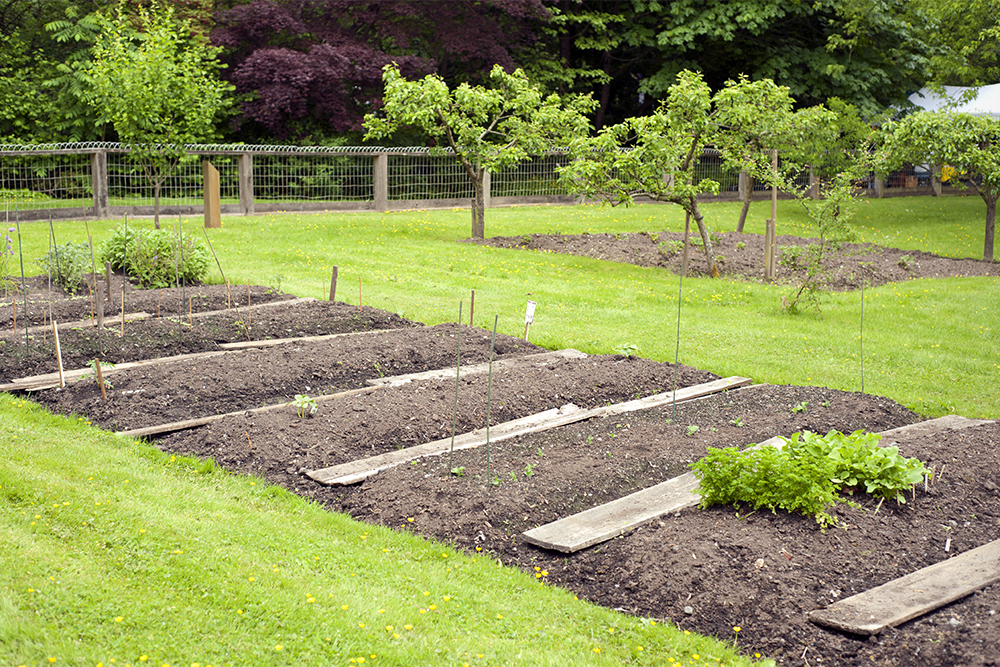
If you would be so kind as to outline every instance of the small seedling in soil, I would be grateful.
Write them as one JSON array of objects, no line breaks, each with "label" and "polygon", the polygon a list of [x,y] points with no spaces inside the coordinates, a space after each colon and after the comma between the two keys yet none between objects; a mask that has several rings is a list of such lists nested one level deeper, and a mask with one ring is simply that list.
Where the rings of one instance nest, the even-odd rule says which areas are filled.
[{"label": "small seedling in soil", "polygon": [[[96,360],[91,360],[87,362],[87,366],[91,369],[91,373],[86,373],[81,376],[80,380],[86,380],[93,377],[96,383],[97,379],[97,367]],[[104,385],[106,389],[112,389],[113,387],[112,383],[106,378],[104,380]],[[102,368],[109,369],[113,369],[115,368],[114,364],[108,363],[102,363]]]},{"label": "small seedling in soil", "polygon": [[827,400],[822,403],[822,407],[827,408],[828,408],[831,406],[831,402],[828,400]]},{"label": "small seedling in soil", "polygon": [[693,435],[700,430],[698,426],[691,424],[693,425],[688,425],[687,430],[687,435],[691,436],[692,435]]},{"label": "small seedling in soil", "polygon": [[791,408],[790,412],[794,414],[795,413],[803,413],[807,411],[808,401],[803,401],[803,402]]},{"label": "small seedling in soil", "polygon": [[297,413],[300,418],[306,418],[314,414],[318,408],[315,400],[304,394],[297,394],[293,400],[285,405],[295,405]]},{"label": "small seedling in soil", "polygon": [[741,417],[738,417],[734,419],[729,421],[730,424],[736,427],[741,427],[744,425]]},{"label": "small seedling in soil", "polygon": [[536,451],[536,455],[539,457],[544,457],[544,453],[541,448],[538,448]]},{"label": "small seedling in soil", "polygon": [[460,467],[455,467],[450,470],[451,474],[460,477],[464,475],[465,466],[458,466]]},{"label": "small seedling in soil", "polygon": [[612,350],[617,354],[628,358],[636,355],[638,351],[638,347],[632,343],[621,343]]},{"label": "small seedling in soil", "polygon": [[511,473],[509,473],[512,480],[516,482],[517,480],[516,473],[512,471],[509,472]]},{"label": "small seedling in soil", "polygon": [[527,464],[524,473],[525,477],[531,477],[535,474],[534,471],[534,465],[532,464]]},{"label": "small seedling in soil", "polygon": [[743,242],[739,242],[735,245],[738,250],[742,250],[746,248],[746,244]]},{"label": "small seedling in soil", "polygon": [[904,255],[899,258],[897,265],[906,270],[910,270],[912,262],[912,256]]}]

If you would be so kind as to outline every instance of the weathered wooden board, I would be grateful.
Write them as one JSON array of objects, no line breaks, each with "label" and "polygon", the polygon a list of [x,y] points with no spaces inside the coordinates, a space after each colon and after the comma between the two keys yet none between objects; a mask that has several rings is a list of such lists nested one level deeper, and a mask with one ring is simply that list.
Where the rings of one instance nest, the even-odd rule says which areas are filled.
[{"label": "weathered wooden board", "polygon": [[218,344],[221,348],[229,350],[251,348],[258,348],[274,346],[286,344],[320,342],[346,336],[354,336],[366,334],[378,334],[398,331],[398,329],[382,329],[376,330],[341,333],[277,339],[267,339]]},{"label": "weathered wooden board", "polygon": [[[494,371],[502,370],[514,367],[520,368],[537,366],[542,367],[561,359],[582,359],[588,357],[585,353],[572,349],[560,350],[495,360],[492,365]],[[380,378],[369,379],[367,383],[373,385],[398,386],[413,381],[424,381],[455,380],[455,369],[439,369],[424,372]],[[460,367],[460,373],[462,377],[469,375],[485,373],[491,368],[488,362]]]},{"label": "weathered wooden board", "polygon": [[[699,483],[693,473],[689,472],[656,485],[621,498],[522,533],[522,537],[528,542],[541,547],[566,553],[571,553],[614,538],[666,514],[697,505],[701,498],[695,493]],[[784,443],[777,437],[755,445],[759,448],[767,445],[780,446]]]},{"label": "weathered wooden board", "polygon": [[[116,432],[119,434],[137,438],[152,435],[174,432],[207,425],[229,417],[264,412],[288,407],[288,403],[281,403],[233,412],[173,422],[136,429]],[[358,394],[370,393],[378,389],[378,387],[365,387],[328,395],[320,396],[313,398],[317,403]]]},{"label": "weathered wooden board", "polygon": [[[697,485],[693,473],[686,473],[676,478],[605,504],[522,533],[526,541],[548,549],[569,553],[611,539],[665,514],[696,505],[701,498],[696,494]],[[954,430],[989,422],[951,415],[890,430],[883,433],[883,445],[887,445],[892,436],[910,435],[928,436],[950,430]],[[773,438],[754,446],[781,446],[784,442],[779,438]]]},{"label": "weathered wooden board", "polygon": [[[96,326],[93,320],[85,320],[57,323],[57,328],[61,330],[79,328],[93,328]],[[138,312],[126,314],[125,319],[126,322],[143,320],[151,318],[153,316],[142,311]],[[28,328],[28,333],[38,333],[52,330],[52,325],[50,323],[42,325],[35,325]],[[120,326],[122,319],[120,314],[115,316],[109,316],[105,317],[105,327],[117,324]]]},{"label": "weathered wooden board", "polygon": [[[316,481],[328,485],[346,485],[358,483],[383,470],[424,457],[444,454],[452,449],[451,437],[380,455],[312,471],[307,474]],[[533,432],[545,430],[595,417],[606,416],[626,411],[613,412],[608,410],[617,406],[609,406],[588,410],[570,404],[566,406],[497,425],[490,428],[489,441],[497,441]],[[648,403],[646,399],[624,403],[618,405],[631,406],[632,410],[644,409],[668,402],[676,397],[677,402],[736,387],[749,382],[747,378],[733,377],[679,390],[654,396],[658,402]],[[454,450],[474,448],[487,444],[486,429],[478,430],[455,437]]]},{"label": "weathered wooden board", "polygon": [[814,610],[808,614],[809,620],[820,625],[860,635],[874,635],[889,627],[894,627],[958,599],[1000,580],[1000,539],[947,559],[864,592],[836,602],[824,609]]},{"label": "weathered wooden board", "polygon": [[[109,375],[126,370],[183,361],[188,361],[235,353],[228,351],[208,351],[178,355],[118,364],[112,368],[110,364],[102,364],[102,371],[105,375]],[[0,391],[35,391],[59,387],[59,376],[57,372],[47,374],[22,378],[8,384],[0,385]],[[92,372],[89,367],[64,372],[64,378],[66,383],[79,380],[81,376]]]},{"label": "weathered wooden board", "polygon": [[[308,472],[308,476],[324,485],[348,485],[358,483],[383,470],[421,458],[446,454],[453,449],[458,451],[484,445],[488,441],[486,428],[455,436],[453,448],[451,437],[390,452],[380,455]],[[586,419],[587,411],[570,403],[561,408],[553,409],[493,426],[489,430],[489,442],[496,442],[539,430],[572,423]]]}]

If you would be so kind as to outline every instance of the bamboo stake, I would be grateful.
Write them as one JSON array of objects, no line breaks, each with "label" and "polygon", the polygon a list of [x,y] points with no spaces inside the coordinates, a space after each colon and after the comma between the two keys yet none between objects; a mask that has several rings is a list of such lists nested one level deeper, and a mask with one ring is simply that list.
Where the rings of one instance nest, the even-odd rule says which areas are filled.
[{"label": "bamboo stake", "polygon": [[336,287],[338,271],[338,267],[333,265],[332,269],[331,284],[330,283],[329,301],[332,302],[335,300]]},{"label": "bamboo stake", "polygon": [[105,384],[100,360],[95,357],[94,361],[97,378],[101,393],[103,401],[107,401],[107,396]]},{"label": "bamboo stake", "polygon": [[27,292],[26,288],[23,255],[23,248],[19,224],[19,208],[15,204],[15,221],[18,238],[19,257],[21,273],[21,285],[23,298],[24,308],[25,342],[25,351],[27,354],[29,334],[28,331],[29,328],[28,323],[29,321],[27,307]]},{"label": "bamboo stake", "polygon": [[121,289],[121,330],[120,337],[124,338],[125,311],[125,286],[124,273],[123,278]]},{"label": "bamboo stake", "polygon": [[90,307],[92,323],[92,327],[96,325],[94,304],[93,291],[89,282],[88,283],[88,291],[90,303]]},{"label": "bamboo stake", "polygon": [[487,490],[492,485],[491,472],[490,426],[491,402],[492,372],[492,368],[495,345],[495,339],[498,320],[498,315],[496,315],[491,343],[488,371],[487,409],[486,432],[487,477]]},{"label": "bamboo stake", "polygon": [[470,309],[469,318],[470,316],[469,325],[470,327],[473,326],[474,310],[475,289],[471,290],[470,305]]},{"label": "bamboo stake", "polygon": [[362,281],[360,275],[359,277],[359,312],[363,311],[362,310]]},{"label": "bamboo stake", "polygon": [[252,325],[252,321],[251,302],[250,304],[251,298],[251,286],[248,278],[247,289],[247,296],[248,318],[248,325]]},{"label": "bamboo stake", "polygon": [[189,305],[189,325],[192,330],[193,330],[193,323],[192,306],[191,302],[193,298],[194,297],[188,297]]},{"label": "bamboo stake", "polygon": [[59,384],[60,388],[65,387],[64,373],[63,368],[57,323],[53,319],[52,323],[54,335],[55,347],[58,365],[59,377]]},{"label": "bamboo stake", "polygon": [[162,289],[158,288],[157,293],[158,298],[157,311],[157,318],[160,318],[161,305],[161,301]]},{"label": "bamboo stake", "polygon": [[461,360],[461,331],[462,309],[462,302],[460,301],[458,324],[457,358],[456,373],[455,397],[453,413],[453,420],[448,467],[449,471],[453,470],[453,461],[454,441],[457,428],[457,417],[459,393],[459,387]]}]

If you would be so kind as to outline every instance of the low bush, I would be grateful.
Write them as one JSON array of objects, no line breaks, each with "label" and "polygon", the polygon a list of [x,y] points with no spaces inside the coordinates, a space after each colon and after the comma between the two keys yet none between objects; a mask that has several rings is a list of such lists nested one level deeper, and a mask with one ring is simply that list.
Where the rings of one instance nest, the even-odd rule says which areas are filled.
[{"label": "low bush", "polygon": [[167,287],[180,282],[195,283],[202,281],[207,275],[209,267],[209,252],[200,240],[184,233],[178,235],[168,230],[146,230],[127,228],[123,224],[101,247],[101,262],[110,262],[113,269],[121,269],[139,282],[140,286],[147,288]]},{"label": "low bush", "polygon": [[52,246],[46,254],[36,260],[44,272],[49,275],[54,282],[70,294],[77,294],[84,282],[84,274],[92,267],[89,245],[85,243],[76,243],[68,242],[64,244]]},{"label": "low bush", "polygon": [[747,504],[754,510],[765,508],[775,512],[780,509],[813,517],[823,528],[836,524],[836,519],[825,510],[838,502],[848,502],[838,492],[861,490],[873,496],[905,503],[904,492],[931,474],[918,459],[901,457],[896,446],[879,447],[881,436],[858,430],[848,436],[833,430],[825,436],[805,431],[784,439],[784,448],[768,446],[740,451],[737,447],[709,448],[707,456],[690,465],[699,481],[700,507]]}]

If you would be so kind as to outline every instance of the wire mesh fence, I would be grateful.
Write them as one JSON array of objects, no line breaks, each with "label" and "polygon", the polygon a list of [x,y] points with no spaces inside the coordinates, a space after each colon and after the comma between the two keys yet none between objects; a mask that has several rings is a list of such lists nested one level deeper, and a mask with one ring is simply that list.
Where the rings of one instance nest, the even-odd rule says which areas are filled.
[{"label": "wire mesh fence", "polygon": [[[435,154],[423,148],[323,147],[197,145],[187,147],[188,153],[160,182],[159,201],[161,208],[195,214],[204,205],[203,161],[209,161],[219,172],[220,202],[226,212],[252,213],[256,202],[266,205],[297,205],[301,208],[405,208],[409,205],[454,206],[456,200],[474,197],[473,185],[464,167],[450,154]],[[0,202],[39,217],[59,211],[62,218],[82,214],[103,217],[129,212],[147,213],[154,204],[155,189],[145,169],[129,156],[126,146],[109,143],[37,146],[0,145]],[[574,201],[574,192],[559,181],[558,168],[568,160],[565,154],[549,153],[494,172],[489,182],[486,199],[505,198],[504,204],[542,200],[563,203]],[[918,166],[892,173],[883,181],[871,177],[858,186],[879,189],[876,197],[940,192],[927,168]],[[696,167],[695,180],[711,179],[719,183],[719,198],[739,198],[740,172],[727,167],[717,151],[707,150]],[[808,170],[799,173],[795,183],[801,192],[810,186]]]}]

